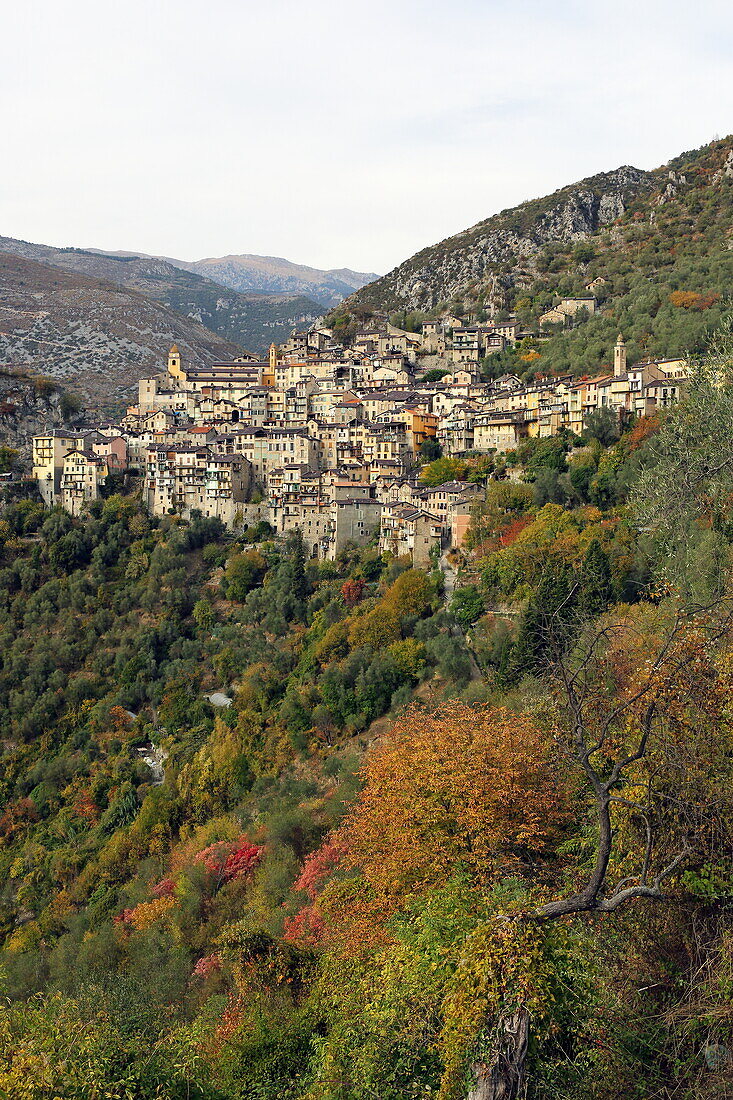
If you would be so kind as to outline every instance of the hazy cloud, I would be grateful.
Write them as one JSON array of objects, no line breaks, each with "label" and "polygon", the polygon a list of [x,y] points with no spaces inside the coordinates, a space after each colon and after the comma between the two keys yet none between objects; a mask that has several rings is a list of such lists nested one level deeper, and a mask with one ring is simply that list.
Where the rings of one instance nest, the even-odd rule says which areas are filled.
[{"label": "hazy cloud", "polygon": [[375,0],[368,4],[235,0],[131,0],[114,8],[85,0],[30,0],[4,12],[0,96],[3,117],[0,233],[53,244],[135,249],[190,258],[234,252],[284,255],[299,262],[384,271],[417,250],[501,209],[595,172],[629,162],[647,168],[733,129],[733,84],[730,79],[733,13],[724,3],[627,2],[604,5],[466,0],[444,3]]}]

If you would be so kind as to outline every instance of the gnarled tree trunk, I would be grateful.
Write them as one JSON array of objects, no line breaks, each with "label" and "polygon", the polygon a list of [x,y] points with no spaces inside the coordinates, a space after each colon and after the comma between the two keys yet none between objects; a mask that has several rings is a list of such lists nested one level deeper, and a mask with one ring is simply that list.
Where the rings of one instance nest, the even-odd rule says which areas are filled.
[{"label": "gnarled tree trunk", "polygon": [[526,1076],[525,1069],[529,1038],[530,1016],[526,1009],[522,1008],[501,1023],[498,1041],[498,1048],[490,1062],[475,1063],[471,1068],[475,1078],[475,1085],[468,1094],[467,1100],[519,1100],[525,1094]]}]

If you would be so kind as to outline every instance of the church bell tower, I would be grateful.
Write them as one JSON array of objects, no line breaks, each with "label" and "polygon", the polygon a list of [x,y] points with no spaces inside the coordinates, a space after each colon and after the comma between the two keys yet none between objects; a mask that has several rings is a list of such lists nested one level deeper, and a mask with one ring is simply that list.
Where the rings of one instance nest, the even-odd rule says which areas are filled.
[{"label": "church bell tower", "polygon": [[167,367],[169,376],[177,381],[181,381],[183,377],[181,362],[181,356],[179,350],[175,344],[170,349],[168,356],[168,362]]}]

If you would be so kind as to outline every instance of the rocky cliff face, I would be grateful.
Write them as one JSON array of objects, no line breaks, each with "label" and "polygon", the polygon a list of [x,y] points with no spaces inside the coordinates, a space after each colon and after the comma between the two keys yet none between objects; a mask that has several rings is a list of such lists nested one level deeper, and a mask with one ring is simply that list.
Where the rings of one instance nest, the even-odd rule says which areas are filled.
[{"label": "rocky cliff face", "polygon": [[484,285],[487,300],[500,308],[502,289],[535,272],[537,255],[549,244],[581,242],[599,229],[611,225],[626,212],[632,203],[659,184],[654,174],[628,166],[593,177],[561,190],[546,198],[530,201],[494,216],[455,236],[423,250],[389,273],[351,296],[345,304],[350,307],[416,310],[429,310],[462,294],[469,285],[478,281]]},{"label": "rocky cliff face", "polygon": [[74,424],[82,419],[83,410],[66,392],[43,379],[35,379],[21,373],[0,369],[0,445],[6,445],[18,451],[25,465],[30,465],[32,437],[49,430]]}]

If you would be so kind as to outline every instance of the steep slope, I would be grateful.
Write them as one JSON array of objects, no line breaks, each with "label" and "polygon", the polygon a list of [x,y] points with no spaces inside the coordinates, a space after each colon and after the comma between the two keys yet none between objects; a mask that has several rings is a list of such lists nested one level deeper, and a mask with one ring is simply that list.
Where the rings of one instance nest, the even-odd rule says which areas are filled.
[{"label": "steep slope", "polygon": [[595,295],[599,309],[593,316],[580,315],[566,326],[549,326],[550,340],[532,341],[490,359],[489,372],[512,370],[525,375],[570,371],[582,375],[608,363],[617,332],[623,331],[631,358],[698,354],[728,307],[733,276],[733,137],[682,154],[654,172],[625,168],[593,178],[502,213],[446,241],[425,250],[347,300],[333,316],[338,326],[371,311],[428,311],[447,307],[465,317],[482,318],[515,312],[525,329],[538,331],[542,313],[565,296]]},{"label": "steep slope", "polygon": [[331,270],[322,270],[296,264],[281,258],[250,255],[230,255],[224,257],[210,258],[189,262],[166,258],[170,264],[198,274],[239,292],[282,293],[306,295],[328,308],[332,308],[355,291],[378,277],[373,273],[359,273],[347,268]]},{"label": "steep slope", "polygon": [[0,364],[58,379],[91,402],[109,404],[125,399],[133,392],[138,379],[160,369],[171,344],[177,342],[185,359],[196,364],[238,354],[238,346],[143,294],[53,266],[0,252]]},{"label": "steep slope", "polygon": [[[474,566],[481,584],[460,588],[444,609],[432,577],[417,570],[400,571],[371,547],[351,550],[325,569],[306,567],[301,540],[271,541],[261,552],[224,536],[217,521],[200,516],[188,525],[149,516],[118,494],[93,504],[90,515],[48,514],[30,499],[8,504],[0,517],[0,958],[4,996],[0,1046],[2,1096],[180,1100],[466,1097],[477,1053],[513,1070],[513,1047],[495,1057],[491,1038],[513,1020],[533,1036],[525,1062],[537,1097],[598,1100],[619,1096],[729,1099],[733,778],[729,724],[731,623],[721,602],[692,609],[671,591],[660,604],[647,581],[669,565],[669,544],[638,529],[627,492],[653,453],[646,492],[688,522],[674,556],[685,589],[702,594],[733,549],[733,532],[725,521],[710,529],[711,500],[723,521],[732,476],[719,463],[721,446],[733,445],[724,396],[715,404],[717,437],[692,408],[654,442],[630,432],[612,448],[574,456],[566,472],[593,469],[566,510],[517,493],[508,510],[505,484],[493,482],[481,521],[486,540]],[[605,719],[604,775],[613,768],[631,794],[650,776],[643,815],[631,799],[615,798],[613,828],[597,829],[609,787],[591,766],[588,785],[575,758]],[[675,509],[669,474],[686,458],[675,432],[682,425],[709,477]],[[474,679],[464,633],[467,622],[485,681]],[[559,674],[581,662],[589,676],[569,682]],[[559,475],[557,450],[534,468]],[[225,712],[210,704],[216,691],[231,695]],[[553,668],[542,658],[551,644],[558,660]],[[513,615],[482,614],[485,603]]]},{"label": "steep slope", "polygon": [[65,249],[0,237],[0,250],[115,284],[145,294],[239,345],[262,351],[274,340],[278,341],[289,335],[292,329],[313,322],[322,311],[322,305],[300,293],[242,294],[236,290],[224,289],[220,283],[160,258],[71,248]]},{"label": "steep slope", "polygon": [[583,294],[591,284],[600,308],[595,315],[568,328],[552,328],[553,338],[539,345],[540,359],[531,365],[546,374],[570,369],[577,375],[606,365],[618,330],[624,333],[632,360],[660,356],[695,356],[702,351],[730,305],[730,288],[733,277],[733,153],[730,138],[680,156],[655,173],[655,190],[637,202],[608,231],[596,232],[575,248],[549,247],[539,256],[534,276],[514,283],[507,292],[507,302],[528,328],[537,329],[542,313],[561,296]]},{"label": "steep slope", "polygon": [[52,429],[79,422],[84,415],[78,395],[67,393],[57,384],[45,378],[34,377],[26,373],[0,368],[0,446],[9,446],[19,452],[22,460],[28,463],[31,457],[31,441],[33,436]]},{"label": "steep slope", "polygon": [[359,291],[348,300],[348,306],[386,309],[429,310],[464,293],[475,284],[482,283],[490,296],[500,296],[506,275],[510,278],[521,267],[531,267],[544,247],[551,242],[576,242],[615,222],[637,198],[650,192],[656,183],[653,175],[632,167],[622,167],[613,172],[603,173],[562,189],[547,197],[530,201],[496,215],[455,236],[424,249],[386,275]]}]

